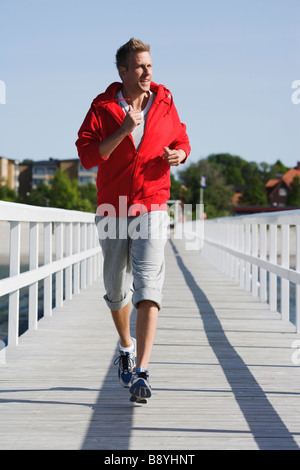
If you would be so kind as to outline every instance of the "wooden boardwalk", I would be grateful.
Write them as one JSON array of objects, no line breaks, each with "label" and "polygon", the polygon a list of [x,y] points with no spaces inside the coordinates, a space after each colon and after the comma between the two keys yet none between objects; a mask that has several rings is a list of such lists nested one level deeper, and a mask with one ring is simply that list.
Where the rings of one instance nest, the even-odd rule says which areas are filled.
[{"label": "wooden boardwalk", "polygon": [[[20,339],[19,346],[7,348],[5,364],[0,365],[0,449],[49,449],[162,450],[283,449],[300,450],[300,368],[292,362],[292,343],[298,338],[292,325],[281,321],[279,316],[217,272],[197,252],[184,250],[184,242],[171,240],[167,244],[167,272],[165,284],[164,306],[161,312],[150,368],[153,394],[147,405],[134,405],[129,402],[129,392],[120,386],[113,361],[117,354],[117,338],[110,315],[102,299],[103,289],[100,281],[66,303],[62,309],[56,309],[51,318],[43,318],[39,323],[37,331],[27,331]],[[132,312],[132,324],[136,315]]]}]

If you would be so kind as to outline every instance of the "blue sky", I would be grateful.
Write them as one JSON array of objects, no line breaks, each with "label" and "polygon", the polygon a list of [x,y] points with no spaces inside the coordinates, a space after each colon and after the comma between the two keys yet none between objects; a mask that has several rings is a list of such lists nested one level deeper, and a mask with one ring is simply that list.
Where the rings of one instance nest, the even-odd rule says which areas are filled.
[{"label": "blue sky", "polygon": [[119,79],[115,65],[115,51],[132,36],[150,43],[153,62],[153,81],[164,84],[171,90],[182,121],[186,123],[192,148],[189,160],[195,162],[213,153],[228,152],[250,161],[273,163],[279,158],[288,166],[295,166],[300,157],[300,104],[292,104],[292,82],[300,79],[300,0],[162,0],[142,1],[62,0],[0,0],[0,80],[6,84],[6,104],[0,104],[0,155],[19,160],[30,158],[37,160],[51,157],[62,159],[77,157],[75,142],[78,130],[94,97],[105,89],[108,84]]}]

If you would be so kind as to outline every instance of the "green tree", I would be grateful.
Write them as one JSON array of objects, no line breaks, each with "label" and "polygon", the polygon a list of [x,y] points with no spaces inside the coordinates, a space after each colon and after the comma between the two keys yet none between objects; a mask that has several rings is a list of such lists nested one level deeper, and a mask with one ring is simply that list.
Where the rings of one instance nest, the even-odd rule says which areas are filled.
[{"label": "green tree", "polygon": [[48,206],[50,202],[50,194],[51,190],[49,186],[47,186],[44,182],[40,182],[35,189],[32,190],[26,199],[26,203],[31,205],[42,206]]},{"label": "green tree", "polygon": [[290,206],[295,206],[300,207],[300,179],[297,175],[293,180],[291,184],[291,189],[289,193],[288,194],[287,201],[287,205]]},{"label": "green tree", "polygon": [[181,184],[172,173],[170,177],[171,178],[170,197],[170,199],[174,200],[178,200],[180,197],[180,188]]},{"label": "green tree", "polygon": [[170,199],[175,200],[182,200],[184,203],[189,201],[191,197],[191,192],[183,183],[176,179],[176,178],[172,173],[171,175],[171,182],[170,195]]},{"label": "green tree", "polygon": [[68,175],[61,170],[57,170],[51,183],[50,198],[49,203],[51,207],[61,208],[65,209],[74,210],[79,210],[80,204],[80,200],[78,188],[78,184],[77,180],[71,181]]},{"label": "green tree", "polygon": [[221,154],[212,154],[207,157],[208,161],[221,172],[225,179],[225,183],[229,185],[238,186],[249,185],[253,178],[257,178],[261,176],[260,170],[258,164],[255,162],[249,162],[245,160],[238,156],[227,153]]},{"label": "green tree", "polygon": [[271,180],[270,175],[270,165],[266,162],[261,162],[259,165],[259,169],[261,177],[262,180],[265,185],[270,178]]},{"label": "green tree", "polygon": [[289,168],[284,165],[280,160],[278,160],[273,164],[269,164],[265,162],[261,162],[259,165],[260,177],[265,184],[268,180],[272,179],[276,179],[280,177],[287,172]]},{"label": "green tree", "polygon": [[282,175],[286,173],[287,172],[289,168],[284,165],[280,160],[277,160],[274,164],[270,166],[271,172],[273,172],[272,177],[274,174],[274,177],[278,177],[278,175]]},{"label": "green tree", "polygon": [[179,180],[188,190],[189,198],[186,202],[193,204],[194,211],[196,208],[196,204],[200,203],[200,181],[201,175],[205,175],[207,186],[204,190],[204,209],[208,218],[228,215],[232,215],[231,209],[233,193],[226,183],[225,179],[220,170],[206,159],[202,159],[197,163],[192,163],[186,168],[179,173]]},{"label": "green tree", "polygon": [[96,212],[97,206],[97,190],[96,185],[92,183],[89,183],[85,185],[78,185],[79,196],[80,200],[80,210],[88,212]]},{"label": "green tree", "polygon": [[264,185],[261,179],[259,178],[255,178],[250,182],[249,186],[244,192],[239,201],[243,204],[247,205],[260,206],[264,206],[268,205],[267,197]]},{"label": "green tree", "polygon": [[47,186],[44,182],[39,183],[37,187],[31,191],[25,202],[29,204],[40,206],[47,206],[65,209],[89,212],[95,212],[97,207],[97,190],[95,185],[91,183],[85,185],[79,186],[77,180],[70,180],[68,174],[61,171],[62,170],[57,170],[52,181]]},{"label": "green tree", "polygon": [[242,159],[238,156],[234,156],[228,153],[220,154],[212,154],[207,157],[208,162],[218,169],[223,175],[227,184],[236,185],[244,185],[245,181],[242,172],[243,165],[247,162]]},{"label": "green tree", "polygon": [[6,201],[9,202],[18,202],[19,199],[17,194],[16,191],[10,188],[7,183],[4,179],[1,179],[0,182],[0,200]]},{"label": "green tree", "polygon": [[246,185],[250,185],[253,180],[256,180],[261,178],[261,176],[258,164],[255,162],[245,162],[243,166],[241,171],[245,181]]}]

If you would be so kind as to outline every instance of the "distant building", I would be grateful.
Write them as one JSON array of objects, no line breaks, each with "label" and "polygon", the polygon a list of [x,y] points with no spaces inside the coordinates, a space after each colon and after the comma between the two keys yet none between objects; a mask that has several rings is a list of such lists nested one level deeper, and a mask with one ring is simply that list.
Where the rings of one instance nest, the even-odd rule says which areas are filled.
[{"label": "distant building", "polygon": [[39,183],[43,182],[44,184],[49,185],[56,171],[59,169],[68,174],[71,180],[77,179],[80,186],[81,185],[91,183],[96,184],[97,171],[97,167],[87,170],[83,168],[79,159],[60,160],[51,158],[49,160],[33,161],[25,162],[19,165],[19,194],[24,197],[33,189],[37,187]]},{"label": "distant building", "polygon": [[233,206],[232,208],[235,215],[244,215],[256,213],[282,211],[287,210],[298,209],[298,207],[292,207],[287,205],[288,195],[291,190],[291,185],[295,177],[300,177],[300,162],[298,162],[296,167],[288,170],[285,174],[281,175],[274,179],[270,179],[265,185],[268,202],[268,206],[255,206],[239,205],[239,200],[243,192],[238,191],[234,194],[233,201]]},{"label": "distant building", "polygon": [[59,160],[59,168],[64,172],[68,173],[71,180],[76,179],[78,180],[79,185],[84,185],[89,183],[96,184],[96,182],[98,167],[94,167],[88,170],[83,167],[79,159],[70,160]]},{"label": "distant building", "polygon": [[41,183],[48,185],[53,178],[55,173],[59,167],[59,160],[50,159],[47,161],[37,161],[31,163],[31,189],[34,189]]},{"label": "distant building", "polygon": [[19,183],[19,162],[16,160],[11,160],[7,158],[3,157],[0,157],[0,185],[6,184],[10,187],[9,188],[14,190],[18,193]]},{"label": "distant building", "polygon": [[265,186],[267,193],[268,202],[270,206],[280,208],[287,206],[287,202],[288,194],[291,189],[291,184],[296,176],[300,178],[300,162],[298,162],[297,167],[289,169],[285,174],[276,179],[272,179],[267,182]]}]

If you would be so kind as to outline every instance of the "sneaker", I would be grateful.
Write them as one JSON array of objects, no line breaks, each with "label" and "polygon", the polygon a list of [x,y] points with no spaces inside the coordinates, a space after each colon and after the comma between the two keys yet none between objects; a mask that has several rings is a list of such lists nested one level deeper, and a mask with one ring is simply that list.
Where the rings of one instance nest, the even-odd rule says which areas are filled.
[{"label": "sneaker", "polygon": [[133,377],[132,383],[130,388],[130,392],[132,396],[129,401],[140,403],[147,403],[147,399],[151,397],[151,387],[149,383],[149,371],[145,368],[138,368],[135,373]]},{"label": "sneaker", "polygon": [[131,352],[127,352],[120,349],[120,355],[115,359],[114,364],[119,366],[118,371],[118,375],[120,382],[123,387],[129,388],[131,384],[132,380],[133,373],[135,369],[136,365],[136,341],[133,337],[132,339],[134,346],[134,350]]}]

